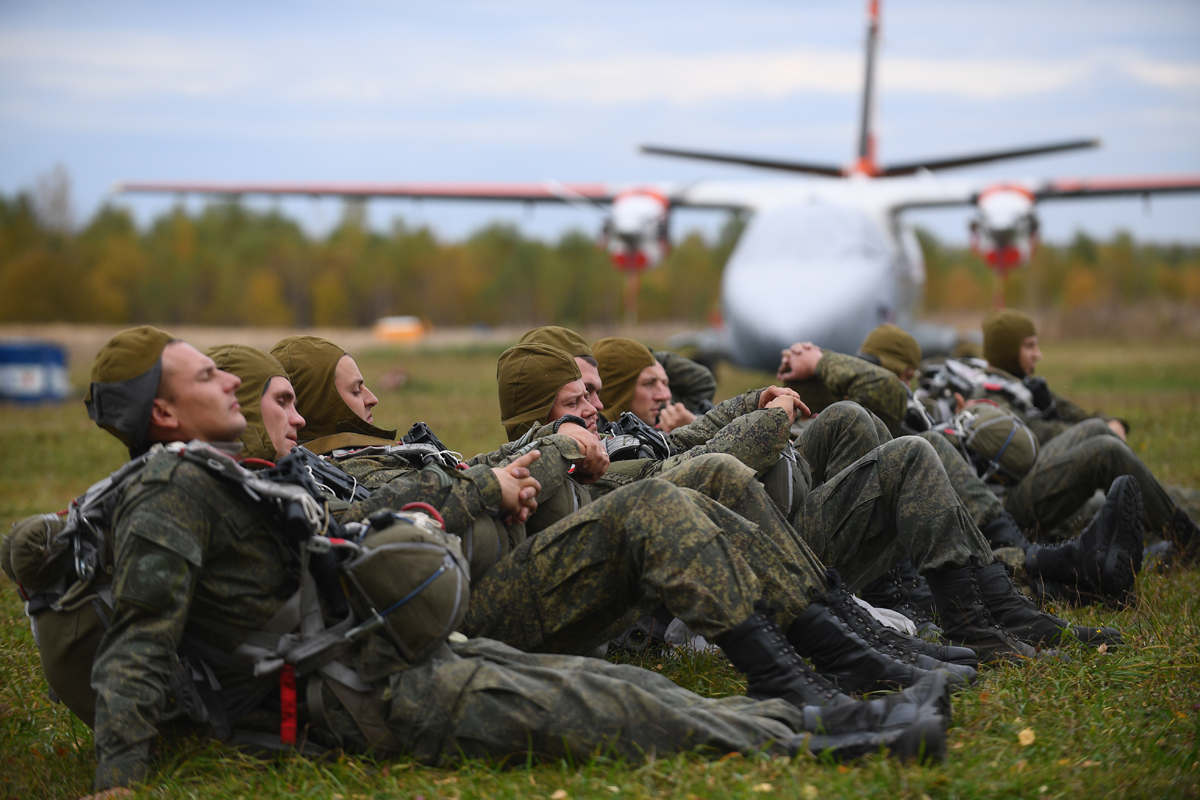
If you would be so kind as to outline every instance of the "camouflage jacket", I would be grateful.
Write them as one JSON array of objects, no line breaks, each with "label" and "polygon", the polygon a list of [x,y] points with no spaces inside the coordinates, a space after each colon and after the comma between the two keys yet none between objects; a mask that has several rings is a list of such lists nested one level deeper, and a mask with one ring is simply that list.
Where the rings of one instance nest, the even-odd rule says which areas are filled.
[{"label": "camouflage jacket", "polygon": [[[97,692],[95,742],[97,755],[96,790],[138,782],[145,774],[150,744],[171,698],[170,681],[178,663],[176,654],[185,633],[227,653],[239,644],[213,629],[260,630],[298,587],[299,568],[295,558],[276,531],[274,520],[262,504],[252,501],[240,487],[220,480],[204,468],[170,453],[159,454],[117,496],[111,535],[114,554],[113,620],[99,647],[93,666],[92,683]],[[229,697],[252,690],[250,677],[214,665],[215,676]]]},{"label": "camouflage jacket", "polygon": [[[900,379],[891,371],[860,358],[831,351],[825,351],[817,365],[815,378],[809,381],[788,382],[788,387],[796,390],[815,414],[832,403],[847,399],[855,402],[873,412],[886,426],[893,436],[902,435],[901,425],[907,412],[909,391]],[[814,384],[819,384],[819,391],[813,392]],[[815,398],[813,403],[809,403],[810,396]]]}]

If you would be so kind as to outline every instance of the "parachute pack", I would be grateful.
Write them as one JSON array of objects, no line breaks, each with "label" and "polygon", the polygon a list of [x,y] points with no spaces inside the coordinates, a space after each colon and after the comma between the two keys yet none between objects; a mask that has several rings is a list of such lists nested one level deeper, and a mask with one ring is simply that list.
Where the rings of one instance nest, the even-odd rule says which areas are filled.
[{"label": "parachute pack", "polygon": [[[243,643],[229,654],[185,635],[170,682],[174,698],[162,721],[180,718],[210,724],[217,738],[266,748],[295,747],[296,677],[307,676],[308,706],[318,724],[322,723],[322,686],[327,686],[350,714],[363,737],[381,754],[399,749],[379,714],[378,688],[359,676],[342,658],[357,638],[382,634],[409,663],[417,663],[448,638],[465,616],[469,595],[469,573],[458,537],[443,532],[439,513],[430,507],[379,512],[365,522],[340,526],[329,514],[324,495],[302,455],[284,457],[274,469],[253,473],[207,443],[159,445],[90,488],[63,514],[36,515],[16,523],[0,549],[0,565],[18,588],[26,606],[51,692],[90,726],[94,724],[95,694],[90,685],[91,667],[98,645],[112,618],[112,516],[121,489],[152,459],[168,452],[203,467],[218,478],[240,487],[253,502],[265,504],[277,520],[279,533],[300,558],[300,587],[262,631],[235,634]],[[280,693],[281,723],[279,738],[234,728],[234,721],[278,685]],[[211,670],[214,664],[255,676],[257,689],[233,701],[222,695]],[[326,628],[323,611],[340,622]],[[305,753],[322,749],[305,743]]]},{"label": "parachute pack", "polygon": [[955,393],[967,399],[978,398],[985,393],[994,392],[1002,395],[1026,416],[1053,420],[1057,415],[1054,399],[1044,378],[1035,375],[1019,379],[989,368],[986,361],[974,357],[935,362],[932,369],[923,369],[918,378],[918,388],[915,394],[937,422],[948,422],[954,417],[956,404]]},{"label": "parachute pack", "polygon": [[938,428],[962,453],[969,463],[975,467],[982,480],[993,480],[1006,485],[1015,484],[1027,474],[1037,457],[1038,445],[1036,436],[1020,418],[1006,411],[990,400],[982,399],[969,402],[949,425]]}]

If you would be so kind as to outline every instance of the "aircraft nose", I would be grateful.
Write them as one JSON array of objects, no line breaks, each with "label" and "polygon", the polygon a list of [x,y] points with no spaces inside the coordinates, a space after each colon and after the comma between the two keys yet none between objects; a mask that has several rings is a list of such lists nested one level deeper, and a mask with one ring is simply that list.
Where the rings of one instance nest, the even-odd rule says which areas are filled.
[{"label": "aircraft nose", "polygon": [[727,270],[723,280],[723,314],[735,348],[744,361],[766,367],[778,363],[781,350],[798,341],[810,341],[824,349],[853,354],[874,327],[893,318],[895,306],[895,281],[886,259],[842,257],[836,260],[802,264],[792,262],[758,263],[754,265],[755,275],[739,274],[738,270]]}]

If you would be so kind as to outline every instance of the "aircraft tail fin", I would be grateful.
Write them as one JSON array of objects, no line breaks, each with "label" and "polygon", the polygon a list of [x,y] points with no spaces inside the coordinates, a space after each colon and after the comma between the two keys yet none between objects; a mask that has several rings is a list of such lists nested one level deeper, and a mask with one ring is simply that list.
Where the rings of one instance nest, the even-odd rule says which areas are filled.
[{"label": "aircraft tail fin", "polygon": [[868,18],[864,86],[863,90],[858,147],[852,173],[874,176],[880,173],[876,159],[876,145],[874,119],[875,115],[875,68],[879,29],[879,8],[880,0],[868,0],[867,16]]}]

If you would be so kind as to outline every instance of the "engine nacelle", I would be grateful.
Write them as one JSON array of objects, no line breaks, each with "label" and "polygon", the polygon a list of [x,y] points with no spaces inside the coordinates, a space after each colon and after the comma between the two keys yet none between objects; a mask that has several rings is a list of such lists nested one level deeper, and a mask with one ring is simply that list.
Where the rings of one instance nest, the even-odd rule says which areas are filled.
[{"label": "engine nacelle", "polygon": [[983,191],[976,200],[978,215],[970,224],[972,249],[987,261],[989,266],[1002,276],[1008,272],[1029,262],[1036,250],[1039,222],[1034,212],[1035,200],[1034,195],[1022,186],[998,185]]},{"label": "engine nacelle", "polygon": [[612,203],[611,214],[605,222],[599,244],[608,251],[614,265],[622,271],[641,271],[658,265],[670,252],[669,233],[669,218],[670,204],[667,198],[657,191],[646,189],[635,189],[619,194]]}]

